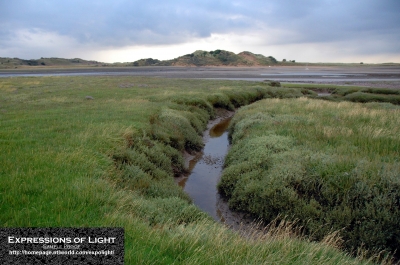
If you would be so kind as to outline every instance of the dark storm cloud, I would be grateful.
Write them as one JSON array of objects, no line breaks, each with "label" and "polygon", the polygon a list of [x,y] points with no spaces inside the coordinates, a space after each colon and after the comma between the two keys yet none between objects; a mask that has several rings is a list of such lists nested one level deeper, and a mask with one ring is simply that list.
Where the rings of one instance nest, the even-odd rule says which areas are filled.
[{"label": "dark storm cloud", "polygon": [[[67,1],[49,0],[17,0],[13,1],[0,1],[0,47],[11,44],[5,39],[13,39],[13,34],[19,30],[37,29],[54,33],[74,39],[80,44],[103,46],[152,45],[182,43],[192,39],[209,37],[213,33],[231,33],[242,34],[245,39],[245,32],[257,32],[266,39],[267,44],[308,43],[342,41],[370,41],[376,39],[388,42],[385,48],[399,53],[398,43],[400,39],[400,17],[398,13],[400,9],[400,0],[310,0],[296,1],[292,0],[248,1],[241,0],[237,1],[185,1],[181,0],[167,1],[157,1],[101,0],[91,1],[71,0]],[[282,33],[277,36],[266,35],[271,28]]]}]

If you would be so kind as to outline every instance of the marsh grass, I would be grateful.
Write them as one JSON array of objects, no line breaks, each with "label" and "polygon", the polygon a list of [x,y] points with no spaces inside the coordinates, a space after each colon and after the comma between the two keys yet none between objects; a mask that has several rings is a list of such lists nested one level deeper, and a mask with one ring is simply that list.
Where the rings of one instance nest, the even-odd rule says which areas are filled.
[{"label": "marsh grass", "polygon": [[310,91],[315,92],[322,92],[333,93],[329,96],[326,96],[321,99],[327,100],[334,101],[347,101],[364,103],[373,102],[384,102],[391,103],[396,105],[400,105],[400,89],[376,88],[371,87],[349,86],[336,85],[314,84],[284,84],[283,86],[287,88],[300,88],[306,90],[302,93],[306,95],[307,94],[315,96],[317,94],[309,94]]},{"label": "marsh grass", "polygon": [[242,108],[235,116],[231,123],[231,133],[232,147],[225,160],[225,168],[219,186],[219,191],[229,198],[229,205],[235,209],[249,212],[269,222],[279,215],[285,215],[292,219],[298,219],[306,234],[317,240],[321,240],[332,231],[339,231],[344,241],[343,246],[349,251],[355,251],[360,247],[367,249],[370,254],[384,249],[388,251],[395,252],[400,244],[398,240],[400,213],[399,207],[400,169],[399,153],[400,147],[400,109],[393,105],[379,108],[377,103],[366,105],[344,102],[336,103],[304,98],[297,99],[267,99]]},{"label": "marsh grass", "polygon": [[[368,260],[360,261],[350,257],[331,245],[318,244],[290,237],[282,238],[273,236],[259,240],[246,239],[213,222],[210,217],[190,203],[190,198],[173,182],[173,175],[185,171],[181,153],[182,149],[197,150],[202,146],[200,136],[208,119],[214,116],[214,107],[234,108],[267,97],[281,95],[300,96],[302,92],[284,88],[278,91],[260,83],[131,77],[35,77],[1,78],[0,83],[0,213],[0,226],[5,227],[87,227],[120,226],[125,228],[125,264],[345,264],[370,264]],[[87,100],[87,95],[94,99]]]}]

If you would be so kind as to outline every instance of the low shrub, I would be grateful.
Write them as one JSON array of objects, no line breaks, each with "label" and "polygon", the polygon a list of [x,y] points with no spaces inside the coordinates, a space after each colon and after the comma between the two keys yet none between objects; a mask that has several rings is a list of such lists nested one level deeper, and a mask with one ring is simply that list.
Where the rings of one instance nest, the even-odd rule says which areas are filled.
[{"label": "low shrub", "polygon": [[265,80],[263,81],[266,82],[267,85],[273,87],[281,87],[281,83],[279,81]]}]

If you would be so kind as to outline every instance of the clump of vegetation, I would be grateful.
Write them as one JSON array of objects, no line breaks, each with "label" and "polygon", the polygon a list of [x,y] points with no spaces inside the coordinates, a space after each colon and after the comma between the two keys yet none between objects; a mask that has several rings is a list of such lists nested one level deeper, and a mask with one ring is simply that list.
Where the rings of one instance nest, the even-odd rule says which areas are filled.
[{"label": "clump of vegetation", "polygon": [[400,109],[394,105],[377,103],[365,105],[345,102],[338,103],[302,98],[298,99],[267,99],[242,108],[235,116],[231,124],[231,133],[232,147],[227,156],[224,170],[219,187],[220,192],[229,198],[229,205],[234,209],[248,212],[268,222],[280,216],[286,216],[291,220],[299,220],[299,225],[304,226],[304,232],[317,240],[321,240],[331,231],[338,231],[344,241],[343,246],[349,251],[355,252],[359,248],[365,248],[372,252],[382,250],[394,253],[400,244],[400,180],[399,176],[400,168],[399,154],[400,146]]},{"label": "clump of vegetation", "polygon": [[264,80],[264,82],[266,82],[269,86],[274,87],[281,87],[281,83],[278,81],[268,80]]}]

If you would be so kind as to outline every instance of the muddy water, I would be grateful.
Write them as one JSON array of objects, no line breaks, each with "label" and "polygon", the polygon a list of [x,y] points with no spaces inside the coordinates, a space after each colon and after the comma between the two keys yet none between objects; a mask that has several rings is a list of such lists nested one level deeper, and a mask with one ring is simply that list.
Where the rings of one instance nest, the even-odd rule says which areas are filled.
[{"label": "muddy water", "polygon": [[221,199],[217,190],[217,184],[219,181],[222,171],[224,162],[224,158],[228,151],[229,147],[228,134],[227,130],[233,113],[225,114],[224,117],[219,118],[210,123],[203,136],[203,138],[205,145],[203,151],[193,156],[189,157],[188,166],[190,174],[180,179],[179,184],[190,196],[193,200],[194,204],[212,216],[216,220],[223,221],[220,210],[218,208],[219,202]]}]

